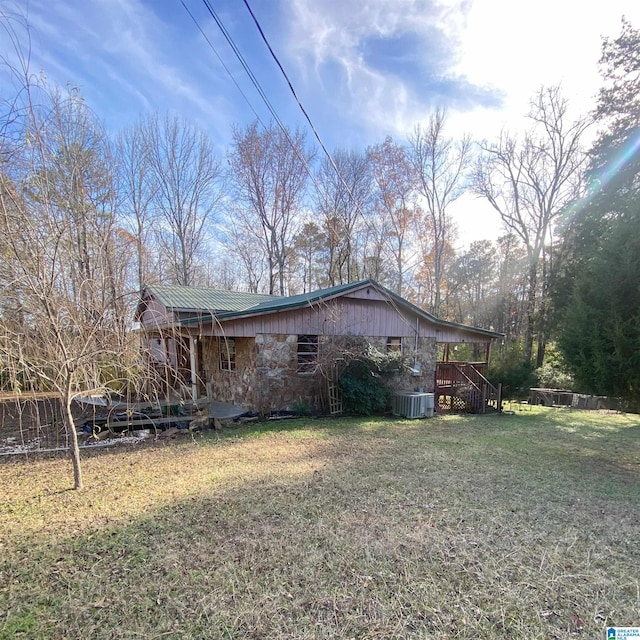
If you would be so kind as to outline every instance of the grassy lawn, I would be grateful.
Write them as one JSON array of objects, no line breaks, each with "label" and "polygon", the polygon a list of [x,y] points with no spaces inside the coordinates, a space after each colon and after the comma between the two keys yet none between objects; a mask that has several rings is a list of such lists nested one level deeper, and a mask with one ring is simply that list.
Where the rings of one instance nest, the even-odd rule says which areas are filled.
[{"label": "grassy lawn", "polygon": [[213,432],[197,439],[85,456],[85,492],[72,492],[69,460],[15,461],[0,464],[0,638],[483,638],[526,639],[603,638],[606,625],[640,626],[640,416],[537,408],[503,416],[448,416],[425,421],[355,420],[300,420],[259,427],[231,427],[219,438]]}]

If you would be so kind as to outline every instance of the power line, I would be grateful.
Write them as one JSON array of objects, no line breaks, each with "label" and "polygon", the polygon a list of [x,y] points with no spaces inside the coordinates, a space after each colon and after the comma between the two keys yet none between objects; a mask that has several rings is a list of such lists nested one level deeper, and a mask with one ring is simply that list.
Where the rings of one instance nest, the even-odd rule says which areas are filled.
[{"label": "power line", "polygon": [[[289,144],[303,164],[318,193],[325,201],[329,200],[328,194],[320,184],[304,156],[296,146],[291,138],[288,131],[252,70],[220,18],[208,0],[203,0],[203,3],[218,27],[271,114],[274,120],[285,136]],[[347,183],[332,156],[324,144],[310,118],[298,97],[283,67],[269,43],[247,0],[245,0],[245,4],[271,54],[285,78],[295,99],[311,128],[330,164],[349,196],[350,200],[360,214],[366,227],[370,229],[370,225],[360,204]],[[225,70],[248,104],[263,128],[267,130],[266,126],[262,121],[251,103],[234,78],[232,73],[223,61],[215,48],[198,23],[196,19],[186,6],[184,0],[180,1],[213,51]]]},{"label": "power line", "polygon": [[198,29],[222,66],[244,99],[247,104],[263,127],[265,126],[248,98],[238,83],[218,52],[215,47],[183,0],[180,1],[182,5],[191,18],[195,25]]},{"label": "power line", "polygon": [[288,76],[267,38],[262,28],[250,6],[248,0],[243,1],[250,14],[264,42],[284,77],[299,107],[310,126],[317,140],[330,163],[361,215],[364,217],[364,212],[354,196],[350,187],[346,182],[332,156],[324,144],[311,119],[298,97]]},{"label": "power line", "polygon": [[245,71],[253,85],[266,105],[272,116],[276,121],[280,127],[285,128],[266,94],[250,67],[216,12],[213,8],[208,0],[203,0],[203,3],[212,17]]},{"label": "power line", "polygon": [[[252,70],[220,18],[208,0],[203,0],[203,3],[212,17],[239,61],[260,96],[271,114],[274,120],[285,136],[289,144],[303,164],[307,173],[311,179],[319,193],[321,193],[321,189],[313,172],[310,167],[306,158],[297,147],[294,143],[288,131]],[[238,89],[246,100],[257,119],[266,131],[267,127],[258,115],[256,111],[240,88],[232,73],[224,63],[210,41],[205,34],[195,18],[186,6],[184,0],[181,1],[183,5],[207,41]]]}]

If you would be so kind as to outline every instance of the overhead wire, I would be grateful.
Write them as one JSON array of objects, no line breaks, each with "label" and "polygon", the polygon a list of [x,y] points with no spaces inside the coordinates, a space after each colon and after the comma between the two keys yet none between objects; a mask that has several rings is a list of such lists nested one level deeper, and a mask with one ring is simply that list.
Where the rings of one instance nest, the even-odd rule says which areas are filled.
[{"label": "overhead wire", "polygon": [[195,17],[186,4],[184,0],[180,0],[182,5],[207,43],[214,53],[219,62],[229,76],[235,86],[238,90],[249,107],[263,127],[265,126],[256,110],[234,77],[230,70],[205,32],[200,25]]},{"label": "overhead wire", "polygon": [[[370,229],[370,226],[359,203],[355,197],[351,189],[345,180],[334,159],[322,140],[308,113],[302,104],[283,66],[274,51],[250,5],[248,0],[243,0],[245,5],[251,16],[264,42],[286,81],[295,100],[310,126],[317,140],[344,188],[346,189],[350,199],[360,214],[365,225]],[[407,322],[408,322],[393,299],[389,297],[389,302],[403,318]],[[418,337],[418,332],[416,328],[416,341]]]},{"label": "overhead wire", "polygon": [[262,39],[285,79],[290,90],[298,106],[302,112],[329,162],[336,174],[340,182],[345,189],[351,202],[359,213],[363,222],[370,232],[373,228],[365,214],[361,205],[343,176],[333,157],[322,140],[316,128],[298,96],[288,75],[270,43],[250,5],[248,0],[243,0],[246,7]]},{"label": "overhead wire", "polygon": [[[251,82],[265,104],[274,120],[285,136],[289,144],[303,164],[318,193],[325,201],[329,200],[327,192],[319,183],[306,158],[292,140],[288,130],[282,121],[254,73],[209,0],[201,0],[234,53]],[[370,224],[358,200],[342,174],[333,157],[322,140],[316,128],[306,110],[303,106],[284,68],[270,44],[248,1],[243,1],[270,53],[284,77],[297,103],[340,182],[345,189],[351,201],[361,216],[366,227],[370,228]],[[242,90],[227,65],[222,61],[221,57],[183,0],[181,3],[209,45],[236,87],[240,92],[261,125],[266,130],[267,128],[248,98]]]},{"label": "overhead wire", "polygon": [[[274,108],[265,92],[230,34],[227,30],[222,21],[215,10],[211,5],[210,0],[202,0],[205,6],[242,66],[250,80],[264,102],[272,116],[281,127],[283,126]],[[230,71],[225,67],[226,71],[231,75]],[[184,0],[180,0],[182,1],[184,5]]]},{"label": "overhead wire", "polygon": [[[277,124],[282,131],[290,145],[303,164],[316,189],[323,199],[328,200],[328,195],[320,185],[315,175],[304,156],[293,142],[287,129],[248,63],[209,0],[203,0],[203,3],[234,53]],[[275,54],[250,6],[245,2],[253,20],[266,44],[284,76],[298,104],[332,167],[360,214],[365,218],[361,207],[349,186],[346,182],[333,158],[324,144],[310,118],[301,103],[283,67]],[[184,0],[180,1],[200,31],[227,73],[243,96],[258,120],[266,131],[266,126],[262,121],[235,79],[227,66],[222,60],[215,48],[185,4]]]},{"label": "overhead wire", "polygon": [[355,197],[351,189],[345,180],[334,159],[322,140],[308,113],[302,104],[283,66],[274,51],[262,28],[249,3],[248,0],[243,0],[245,5],[251,16],[265,44],[285,79],[294,98],[312,130],[323,151],[355,206],[364,218],[364,213],[359,203]]},{"label": "overhead wire", "polygon": [[[303,164],[307,173],[320,193],[320,187],[314,174],[305,156],[292,140],[288,130],[277,113],[269,98],[230,34],[227,30],[217,13],[208,0],[203,0],[203,3],[218,27],[248,76],[251,82],[264,102],[276,123],[285,136],[289,144]],[[258,120],[266,131],[267,127],[261,120],[252,105],[251,108]],[[228,74],[231,76],[236,86],[238,85],[227,66],[223,65]],[[184,6],[184,0],[181,1]]]}]

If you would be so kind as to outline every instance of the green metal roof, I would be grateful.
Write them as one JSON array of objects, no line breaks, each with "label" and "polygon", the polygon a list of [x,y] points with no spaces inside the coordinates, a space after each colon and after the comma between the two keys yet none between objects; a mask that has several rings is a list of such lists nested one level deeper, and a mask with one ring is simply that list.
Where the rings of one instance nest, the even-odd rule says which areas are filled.
[{"label": "green metal roof", "polygon": [[[307,306],[314,303],[342,295],[351,291],[370,286],[387,295],[394,304],[410,308],[413,312],[438,325],[475,332],[497,338],[504,335],[493,331],[439,319],[425,311],[373,280],[369,279],[322,289],[312,292],[285,297],[262,294],[223,291],[194,287],[185,287],[173,285],[153,285],[145,289],[167,308],[183,311],[215,312],[216,318],[221,321],[248,315],[268,314]],[[182,324],[186,325],[198,322],[198,318],[182,319]]]},{"label": "green metal roof", "polygon": [[[287,310],[307,305],[336,296],[338,296],[356,288],[360,288],[367,284],[373,284],[373,281],[368,280],[345,284],[287,297],[279,297],[269,296],[270,300],[265,300],[261,302],[254,307],[243,310],[249,313],[267,313]],[[219,314],[221,318],[239,315],[242,310],[235,312],[230,310],[229,313]]]},{"label": "green metal roof", "polygon": [[169,309],[181,311],[197,311],[221,313],[226,312],[240,312],[270,300],[278,300],[282,298],[263,294],[225,291],[199,287],[188,287],[176,285],[164,285],[158,284],[146,287],[146,291],[159,301],[162,305]]}]

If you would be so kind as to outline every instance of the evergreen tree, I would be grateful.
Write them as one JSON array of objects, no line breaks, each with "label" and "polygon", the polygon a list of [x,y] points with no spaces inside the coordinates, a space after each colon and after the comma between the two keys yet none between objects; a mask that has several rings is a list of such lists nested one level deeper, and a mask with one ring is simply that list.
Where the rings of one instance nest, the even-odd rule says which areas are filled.
[{"label": "evergreen tree", "polygon": [[597,115],[603,130],[592,151],[588,178],[591,186],[588,196],[572,208],[574,217],[565,232],[571,251],[571,261],[555,293],[556,303],[561,313],[560,346],[581,390],[603,394],[621,396],[636,405],[640,404],[640,248],[640,66],[640,32],[623,19],[622,33],[616,40],[604,40],[601,62],[605,84],[599,95]]}]

